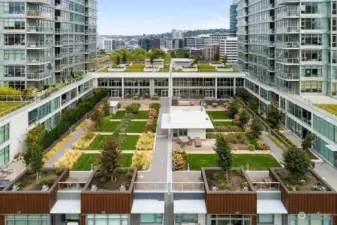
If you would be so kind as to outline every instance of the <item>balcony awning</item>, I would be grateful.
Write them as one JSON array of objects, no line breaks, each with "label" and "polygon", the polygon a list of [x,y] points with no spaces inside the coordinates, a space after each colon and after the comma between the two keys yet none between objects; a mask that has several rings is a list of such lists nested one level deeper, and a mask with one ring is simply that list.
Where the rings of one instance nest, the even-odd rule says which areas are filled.
[{"label": "balcony awning", "polygon": [[337,145],[335,144],[329,144],[325,146],[330,150],[334,152],[337,152]]},{"label": "balcony awning", "polygon": [[81,201],[79,200],[57,200],[57,201],[51,210],[50,214],[80,214],[81,212]]},{"label": "balcony awning", "polygon": [[281,201],[282,200],[257,200],[257,214],[287,214],[288,212],[287,210]]},{"label": "balcony awning", "polygon": [[205,202],[204,200],[175,200],[174,203],[174,214],[207,214],[207,212]]},{"label": "balcony awning", "polygon": [[135,199],[133,202],[132,211],[131,209],[131,214],[164,214],[164,201],[152,200],[143,200]]}]

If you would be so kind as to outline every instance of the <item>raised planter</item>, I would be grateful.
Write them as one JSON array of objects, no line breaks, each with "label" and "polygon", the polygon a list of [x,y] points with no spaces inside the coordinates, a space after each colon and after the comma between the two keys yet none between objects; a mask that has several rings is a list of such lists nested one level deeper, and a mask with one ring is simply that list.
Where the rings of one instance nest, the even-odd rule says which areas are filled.
[{"label": "raised planter", "polygon": [[[28,169],[25,169],[11,184],[10,186],[3,191],[0,192],[0,214],[49,214],[52,208],[57,200],[57,194],[59,187],[58,182],[63,182],[68,178],[69,174],[69,169],[63,169],[63,171],[58,177],[58,178],[48,190],[48,191],[35,190],[25,191],[12,191],[13,185],[20,181],[24,177],[28,171]],[[46,168],[46,170],[60,170],[55,168]]]},{"label": "raised planter", "polygon": [[242,174],[246,181],[248,186],[248,190],[234,191],[223,190],[214,191],[209,188],[208,180],[206,175],[208,171],[221,171],[221,168],[201,168],[201,172],[202,178],[204,182],[205,194],[205,199],[207,211],[207,214],[227,214],[231,215],[240,214],[253,214],[253,215],[257,214],[257,194],[254,190],[252,185],[246,174],[242,168],[233,168],[232,171],[241,171]]},{"label": "raised planter", "polygon": [[144,70],[144,72],[159,72],[160,70],[160,68],[158,67],[145,67]]},{"label": "raised planter", "polygon": [[132,168],[133,170],[133,175],[129,187],[127,191],[113,190],[105,190],[107,189],[102,190],[98,189],[97,191],[92,191],[91,189],[93,182],[94,177],[98,170],[95,170],[84,188],[84,190],[81,194],[81,213],[84,214],[131,214],[132,205],[133,203],[134,183],[136,179],[137,175],[137,169]]},{"label": "raised planter", "polygon": [[114,68],[108,68],[108,72],[124,72],[126,69],[126,67],[118,67]]},{"label": "raised planter", "polygon": [[232,72],[235,70],[232,68],[227,68],[215,67],[216,71],[221,72]]},{"label": "raised planter", "polygon": [[181,68],[183,72],[198,72],[198,68],[196,67],[183,67]]},{"label": "raised planter", "polygon": [[327,187],[331,191],[293,191],[288,189],[282,179],[278,176],[277,171],[280,170],[285,170],[281,168],[269,168],[269,175],[273,182],[280,182],[281,200],[282,202],[287,209],[289,214],[297,214],[303,212],[307,214],[337,214],[337,194],[329,184],[328,184],[319,176],[313,171],[311,171],[311,174],[318,179],[320,183]]},{"label": "raised planter", "polygon": [[217,67],[223,67],[224,65],[224,63],[209,63],[210,66]]}]

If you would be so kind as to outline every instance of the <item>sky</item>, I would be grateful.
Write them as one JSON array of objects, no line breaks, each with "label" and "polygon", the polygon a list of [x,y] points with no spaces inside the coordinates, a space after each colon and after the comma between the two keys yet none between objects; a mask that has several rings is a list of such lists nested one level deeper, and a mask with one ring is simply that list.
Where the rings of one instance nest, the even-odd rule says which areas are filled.
[{"label": "sky", "polygon": [[229,10],[232,0],[98,0],[98,31],[99,35],[132,35],[153,34],[169,32],[173,29],[189,30],[219,28],[229,28]]}]

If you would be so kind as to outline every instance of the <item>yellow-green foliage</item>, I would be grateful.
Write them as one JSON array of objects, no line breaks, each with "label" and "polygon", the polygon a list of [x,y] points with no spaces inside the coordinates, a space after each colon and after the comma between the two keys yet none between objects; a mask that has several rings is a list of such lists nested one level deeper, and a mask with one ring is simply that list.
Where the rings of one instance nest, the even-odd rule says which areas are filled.
[{"label": "yellow-green foliage", "polygon": [[85,128],[89,122],[89,119],[85,119],[87,120],[83,120],[76,128],[76,132],[77,131],[81,130]]},{"label": "yellow-green foliage", "polygon": [[77,161],[83,154],[84,153],[78,150],[68,150],[54,165],[55,167],[60,168],[67,168],[72,169],[72,168]]},{"label": "yellow-green foliage", "polygon": [[136,151],[133,155],[132,159],[132,163],[131,167],[135,167],[140,170],[147,170],[149,167],[152,160],[152,151],[146,152],[142,152]]},{"label": "yellow-green foliage", "polygon": [[72,145],[73,149],[78,150],[87,150],[94,139],[97,135],[95,133],[89,132],[85,134],[77,141],[77,142]]},{"label": "yellow-green foliage", "polygon": [[268,150],[269,148],[266,142],[265,142],[261,140],[257,140],[256,145],[257,143],[257,148],[260,150]]},{"label": "yellow-green foliage", "polygon": [[151,132],[146,132],[148,133],[142,133],[136,145],[136,150],[144,151],[148,151],[153,149],[155,134]]},{"label": "yellow-green foliage", "polygon": [[21,95],[21,91],[10,87],[5,86],[1,86],[3,87],[0,87],[0,95]]},{"label": "yellow-green foliage", "polygon": [[73,135],[74,134],[70,134],[65,137],[52,148],[44,157],[44,162],[46,162],[52,158],[64,145]]},{"label": "yellow-green foliage", "polygon": [[318,104],[314,105],[332,114],[336,114],[337,112],[337,104]]}]

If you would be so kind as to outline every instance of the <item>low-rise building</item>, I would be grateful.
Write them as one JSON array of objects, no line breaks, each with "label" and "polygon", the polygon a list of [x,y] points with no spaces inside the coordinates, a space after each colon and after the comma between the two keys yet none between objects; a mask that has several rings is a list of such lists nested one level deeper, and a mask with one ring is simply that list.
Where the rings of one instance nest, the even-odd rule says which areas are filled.
[{"label": "low-rise building", "polygon": [[202,59],[204,60],[211,61],[216,60],[217,62],[220,58],[220,49],[218,45],[208,45],[210,46],[205,46],[202,50]]},{"label": "low-rise building", "polygon": [[220,45],[220,57],[222,57],[226,56],[227,58],[227,63],[230,65],[236,65],[238,62],[238,41],[237,37],[228,37],[225,39],[221,40]]}]

